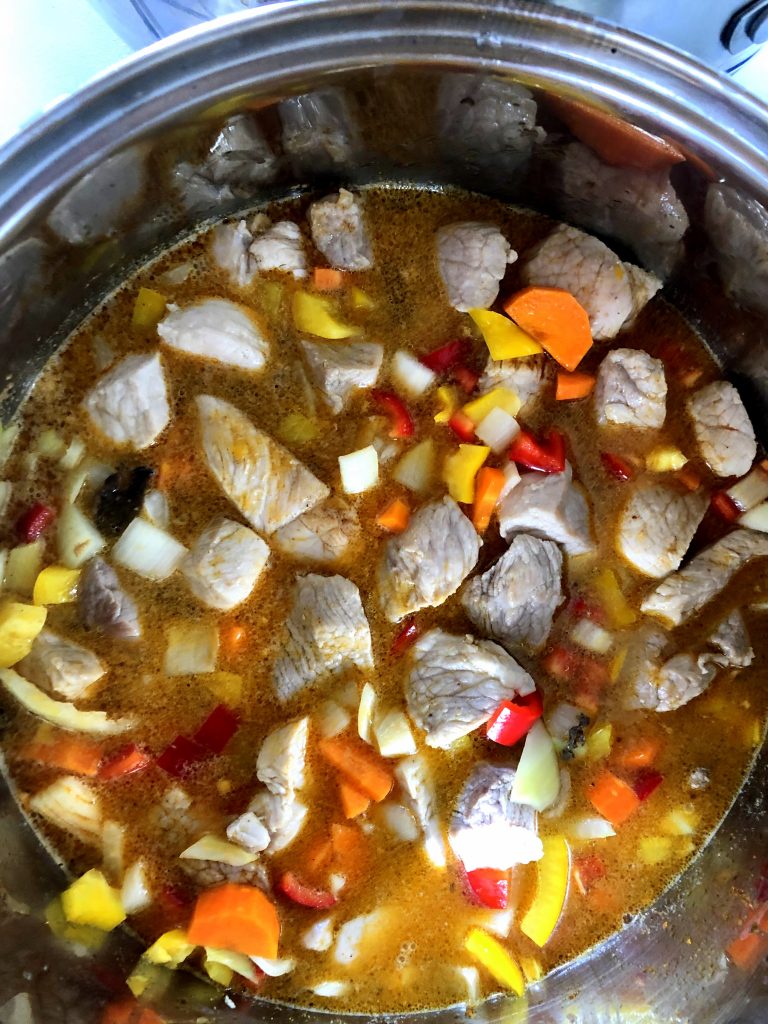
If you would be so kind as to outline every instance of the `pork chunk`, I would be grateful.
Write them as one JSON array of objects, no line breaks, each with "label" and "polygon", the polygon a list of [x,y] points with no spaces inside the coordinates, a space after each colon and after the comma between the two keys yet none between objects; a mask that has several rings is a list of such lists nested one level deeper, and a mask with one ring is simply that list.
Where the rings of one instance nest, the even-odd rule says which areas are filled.
[{"label": "pork chunk", "polygon": [[249,265],[257,273],[277,271],[292,275],[297,281],[307,277],[306,261],[301,231],[296,223],[289,221],[281,221],[273,225],[265,215],[258,215],[250,222],[253,239],[249,247]]},{"label": "pork chunk", "polygon": [[420,825],[424,835],[425,850],[430,861],[436,868],[442,869],[446,868],[446,851],[442,828],[437,810],[436,792],[431,771],[424,756],[420,753],[400,760],[395,769],[395,774]]},{"label": "pork chunk", "polygon": [[169,313],[157,326],[158,334],[165,344],[172,349],[245,370],[256,371],[262,369],[269,354],[269,344],[254,319],[245,308],[225,299],[206,299],[183,308],[173,305],[169,306]]},{"label": "pork chunk", "polygon": [[701,454],[714,473],[723,477],[740,476],[748,472],[756,455],[756,441],[753,427],[737,390],[729,382],[717,381],[698,390],[688,401],[688,409]]},{"label": "pork chunk", "polygon": [[555,610],[562,600],[561,580],[562,570],[562,556],[558,547],[551,542],[523,534],[518,534],[503,557],[484,574],[473,579],[465,586],[462,596],[462,604],[469,618],[479,631],[508,647],[523,645],[536,651],[545,643],[550,631]]},{"label": "pork chunk", "polygon": [[357,586],[342,577],[307,574],[296,578],[293,606],[286,623],[286,636],[282,641],[273,674],[275,689],[280,700],[285,701],[324,677],[338,675],[353,667],[371,670],[373,661],[370,630]]},{"label": "pork chunk", "polygon": [[257,531],[270,534],[317,504],[329,495],[329,489],[289,452],[267,435],[253,425],[241,411],[223,400],[209,395],[199,395],[196,400],[201,427],[203,450],[208,468],[225,494]]},{"label": "pork chunk", "polygon": [[270,842],[264,851],[270,855],[276,853],[290,845],[301,831],[308,813],[308,807],[295,796],[288,797],[277,795],[265,790],[257,794],[249,804],[248,813],[252,813],[262,822],[270,837]]},{"label": "pork chunk", "polygon": [[123,590],[115,570],[100,558],[96,557],[88,562],[82,572],[78,582],[77,595],[77,604],[79,619],[84,628],[99,630],[107,636],[122,639],[131,639],[141,636],[141,629],[137,608],[130,596]]},{"label": "pork chunk", "polygon": [[436,236],[437,255],[440,273],[451,306],[463,312],[473,308],[489,308],[497,297],[500,283],[505,274],[507,265],[517,260],[517,254],[509,245],[499,228],[492,224],[477,222],[458,222],[439,229]]},{"label": "pork chunk", "polygon": [[435,627],[422,636],[412,648],[409,673],[405,688],[408,711],[415,724],[426,733],[426,744],[432,747],[445,748],[485,723],[502,700],[531,693],[535,688],[534,681],[503,648],[489,641],[477,641],[469,636],[455,636]]},{"label": "pork chunk", "polygon": [[151,445],[164,430],[170,419],[170,413],[164,369],[159,354],[149,355],[129,355],[122,359],[100,378],[85,398],[83,405],[94,425],[112,442],[141,450]]},{"label": "pork chunk", "polygon": [[489,359],[479,382],[479,390],[482,395],[500,386],[508,388],[517,395],[521,403],[521,412],[533,406],[544,390],[551,374],[551,365],[546,356],[532,356],[517,359],[499,360]]},{"label": "pork chunk", "polygon": [[309,726],[309,718],[305,717],[272,731],[263,742],[257,758],[257,777],[273,793],[278,796],[292,797],[305,784],[305,769],[306,751]]},{"label": "pork chunk", "polygon": [[534,473],[524,474],[519,482],[503,500],[499,508],[499,524],[503,538],[508,539],[517,533],[525,533],[561,544],[570,555],[586,554],[594,548],[590,518],[589,506],[582,490],[572,479],[572,469],[567,463],[563,473],[544,474]]},{"label": "pork chunk", "polygon": [[276,532],[273,537],[275,545],[282,551],[297,559],[331,563],[342,559],[361,534],[357,512],[340,498],[330,498],[297,518]]},{"label": "pork chunk", "polygon": [[301,345],[311,380],[321,393],[324,401],[335,414],[340,413],[355,391],[373,387],[378,377],[383,359],[383,346],[377,343],[361,341],[357,342],[334,342],[330,343],[302,341]]},{"label": "pork chunk", "polygon": [[343,188],[338,192],[310,205],[308,216],[312,237],[315,245],[333,267],[344,270],[361,271],[370,269],[373,264],[372,250],[364,222],[362,203],[358,197]]},{"label": "pork chunk", "polygon": [[377,573],[382,606],[389,621],[396,622],[405,616],[426,607],[437,607],[456,591],[477,562],[481,541],[475,529],[452,498],[446,497],[422,507],[412,517],[406,530],[388,541]]},{"label": "pork chunk", "polygon": [[681,563],[707,508],[707,499],[702,492],[683,493],[663,484],[638,487],[631,495],[619,518],[615,549],[638,571],[650,577],[659,578],[677,569]]},{"label": "pork chunk", "polygon": [[716,181],[709,186],[705,204],[705,226],[716,251],[721,278],[728,292],[737,300],[748,306],[768,313],[768,210],[759,202],[728,185]]},{"label": "pork chunk", "polygon": [[461,793],[449,827],[449,843],[454,853],[468,872],[482,867],[502,870],[539,860],[543,855],[543,845],[537,834],[536,813],[533,808],[515,802],[510,798],[516,774],[515,768],[484,763],[475,766]]},{"label": "pork chunk", "polygon": [[642,612],[660,619],[672,626],[677,626],[691,618],[724,589],[739,570],[755,558],[768,557],[768,534],[745,529],[736,529],[709,547],[697,554],[686,566],[664,579],[643,601],[641,607]]},{"label": "pork chunk", "polygon": [[44,628],[36,638],[29,654],[16,665],[20,674],[45,690],[52,691],[70,701],[85,697],[90,689],[106,673],[106,668],[95,654],[83,647]]},{"label": "pork chunk", "polygon": [[661,282],[654,276],[637,267],[624,263],[600,240],[568,225],[560,225],[533,250],[522,269],[521,276],[525,284],[565,289],[572,294],[588,313],[593,337],[597,340],[612,339],[623,327],[628,326],[661,286]]},{"label": "pork chunk", "polygon": [[244,287],[251,283],[256,273],[256,268],[249,255],[249,248],[254,238],[246,225],[245,219],[232,223],[218,224],[211,233],[211,255],[215,264],[226,272],[231,281],[240,287]]},{"label": "pork chunk", "polygon": [[662,427],[666,416],[666,401],[667,387],[663,363],[642,350],[616,349],[607,354],[599,367],[594,392],[594,400],[597,422],[601,425],[620,425],[641,429]]},{"label": "pork chunk", "polygon": [[208,607],[224,611],[228,611],[240,604],[249,596],[269,560],[269,546],[249,528],[223,517],[210,524],[197,539],[181,564],[181,570],[192,592],[198,600]]}]

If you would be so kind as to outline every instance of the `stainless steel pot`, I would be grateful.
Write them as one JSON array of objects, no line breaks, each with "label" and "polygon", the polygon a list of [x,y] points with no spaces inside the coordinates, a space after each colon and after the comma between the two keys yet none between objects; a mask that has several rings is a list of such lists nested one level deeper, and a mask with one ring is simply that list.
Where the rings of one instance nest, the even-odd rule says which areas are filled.
[{"label": "stainless steel pot", "polygon": [[[630,120],[678,140],[733,188],[729,196],[745,216],[731,235],[708,238],[702,212],[707,180],[691,163],[681,170],[693,225],[691,251],[667,283],[667,294],[690,315],[749,399],[755,423],[764,424],[768,393],[768,359],[763,319],[768,309],[768,239],[753,200],[765,203],[768,192],[768,110],[726,81],[671,50],[571,13],[529,3],[480,3],[473,0],[312,0],[299,4],[275,4],[183,34],[138,54],[54,109],[0,153],[0,362],[7,377],[0,412],[7,421],[49,355],[88,309],[140,261],[205,221],[285,193],[338,181],[415,181],[431,185],[454,182],[558,212],[562,197],[546,163],[499,173],[461,133],[442,138],[434,113],[437,81],[468,71],[492,81],[513,79],[545,94],[567,90],[609,106]],[[484,1020],[551,1024],[767,1022],[765,965],[749,978],[727,965],[722,950],[741,928],[768,845],[768,813],[764,793],[768,759],[764,744],[741,795],[701,855],[659,901],[604,944],[530,988],[526,1001],[494,1000],[477,1012]],[[99,955],[75,956],[55,943],[40,916],[63,875],[21,817],[7,788],[0,795],[0,1005],[16,997],[0,1018],[22,1024],[30,1007],[38,1024],[93,1020],[139,949],[128,936],[115,936]],[[317,136],[318,93],[347,124],[345,132],[326,131],[322,148],[280,153],[278,103],[289,95],[310,97],[288,107]],[[182,978],[165,1000],[168,1020],[207,1020],[227,1011],[216,992]],[[252,1012],[261,1020],[309,1021],[324,1016],[264,1004]],[[243,143],[230,119],[245,110],[250,141]],[[465,1018],[461,1008],[431,1015],[439,1024]],[[752,309],[740,307],[722,291],[724,279]]]}]

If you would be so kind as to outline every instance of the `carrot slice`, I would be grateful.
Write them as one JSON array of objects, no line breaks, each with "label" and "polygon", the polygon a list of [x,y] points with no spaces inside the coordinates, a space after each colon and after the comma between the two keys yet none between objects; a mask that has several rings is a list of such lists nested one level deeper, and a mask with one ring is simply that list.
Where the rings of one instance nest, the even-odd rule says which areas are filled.
[{"label": "carrot slice", "polygon": [[406,502],[399,498],[393,500],[376,518],[376,523],[382,528],[390,532],[396,533],[400,533],[404,531],[408,524],[410,516],[410,509]]},{"label": "carrot slice", "polygon": [[548,353],[567,370],[573,371],[592,346],[592,338],[588,315],[573,295],[563,289],[531,286],[512,295],[504,304],[503,309],[519,326],[541,344]]},{"label": "carrot slice", "polygon": [[556,395],[556,400],[569,400],[580,399],[587,396],[593,389],[595,382],[594,375],[581,372],[557,372]]},{"label": "carrot slice", "polygon": [[337,290],[343,286],[344,280],[344,274],[338,269],[318,267],[313,270],[313,284],[318,290],[327,291]]},{"label": "carrot slice", "polygon": [[346,781],[342,779],[339,783],[339,790],[342,808],[344,814],[347,819],[352,819],[365,812],[370,805],[370,801],[369,797],[362,793],[356,788]]},{"label": "carrot slice", "polygon": [[393,785],[393,778],[383,759],[372,750],[343,737],[323,738],[318,745],[321,753],[330,764],[344,775],[348,781],[371,799],[378,802],[387,796]]},{"label": "carrot slice", "polygon": [[487,528],[492,514],[496,506],[505,481],[503,472],[499,469],[488,467],[482,467],[478,472],[475,482],[475,495],[472,516],[472,522],[478,532],[482,534]]},{"label": "carrot slice", "polygon": [[203,892],[198,897],[188,931],[189,942],[195,945],[211,946],[245,954],[273,959],[277,956],[280,925],[276,907],[259,888],[229,882]]},{"label": "carrot slice", "polygon": [[68,736],[49,740],[33,740],[25,746],[21,752],[23,758],[83,776],[94,777],[98,773],[103,753],[100,747],[78,738]]},{"label": "carrot slice", "polygon": [[636,741],[623,749],[618,759],[621,765],[628,768],[638,768],[647,767],[653,764],[661,748],[661,742],[655,738],[644,738]]},{"label": "carrot slice", "polygon": [[627,820],[640,804],[640,800],[634,790],[611,772],[606,770],[601,773],[588,789],[587,794],[588,798],[597,811],[615,827]]},{"label": "carrot slice", "polygon": [[701,476],[696,470],[687,465],[677,472],[677,477],[684,486],[690,491],[696,491],[701,484]]}]

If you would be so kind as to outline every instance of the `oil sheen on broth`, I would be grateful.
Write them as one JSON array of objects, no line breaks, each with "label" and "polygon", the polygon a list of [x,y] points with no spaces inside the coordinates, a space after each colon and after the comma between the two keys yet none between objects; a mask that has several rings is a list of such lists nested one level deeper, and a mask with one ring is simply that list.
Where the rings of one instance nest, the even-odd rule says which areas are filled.
[{"label": "oil sheen on broth", "polygon": [[[177,779],[153,765],[119,780],[86,779],[100,797],[102,817],[125,826],[124,864],[145,860],[153,902],[129,922],[149,943],[174,926],[186,927],[201,882],[187,874],[177,854],[206,832],[220,836],[261,787],[255,777],[256,756],[264,737],[284,722],[310,715],[306,784],[300,794],[308,814],[297,838],[279,853],[259,856],[281,924],[279,956],[295,961],[292,971],[261,983],[263,995],[296,1003],[363,1012],[405,1011],[466,1001],[468,989],[458,967],[478,967],[481,995],[498,990],[498,984],[463,946],[471,926],[508,934],[499,940],[529,971],[547,971],[580,953],[621,926],[622,918],[650,902],[683,867],[726,811],[760,740],[766,709],[766,652],[756,604],[767,597],[758,566],[747,568],[704,612],[671,634],[677,651],[696,650],[728,610],[742,608],[755,653],[751,667],[720,673],[705,693],[669,714],[624,709],[621,658],[642,642],[640,601],[657,583],[634,572],[615,552],[616,520],[634,481],[620,481],[607,472],[600,452],[620,453],[642,478],[645,455],[662,445],[681,449],[706,492],[721,486],[700,456],[683,406],[690,391],[720,377],[718,369],[689,325],[659,296],[612,342],[594,344],[578,369],[593,374],[610,348],[643,349],[668,361],[667,419],[662,430],[597,429],[592,398],[556,402],[552,378],[519,420],[538,438],[554,427],[563,433],[574,474],[588,494],[596,540],[594,555],[564,558],[564,599],[542,652],[510,648],[544,694],[544,720],[561,701],[577,705],[586,717],[585,744],[559,763],[570,775],[571,793],[565,809],[538,814],[539,835],[568,838],[572,872],[565,908],[549,941],[540,950],[520,930],[521,917],[536,898],[536,864],[512,867],[509,880],[510,917],[477,904],[450,849],[447,869],[436,869],[425,857],[422,833],[405,842],[386,827],[384,803],[405,800],[396,786],[387,801],[346,822],[339,803],[338,774],[318,752],[317,705],[331,697],[351,704],[350,734],[356,734],[356,697],[365,679],[374,686],[379,708],[403,709],[408,656],[390,654],[403,625],[387,622],[378,600],[376,572],[390,535],[376,525],[376,516],[397,496],[415,509],[447,493],[439,468],[458,440],[447,424],[435,422],[437,385],[457,386],[447,375],[418,398],[404,396],[416,426],[414,437],[394,442],[399,454],[381,466],[378,487],[347,499],[358,512],[362,539],[336,564],[302,563],[272,547],[269,564],[247,601],[228,613],[201,607],[178,572],[159,583],[122,569],[119,577],[139,607],[142,637],[123,642],[81,627],[76,602],[50,605],[46,627],[94,651],[109,671],[78,706],[136,717],[140,724],[129,735],[102,740],[105,760],[129,740],[156,755],[180,735],[191,736],[220,701],[204,675],[166,676],[163,669],[169,623],[217,623],[221,632],[216,670],[242,677],[238,730],[221,754],[201,761]],[[211,260],[208,235],[187,242],[135,274],[82,325],[44,372],[21,412],[21,433],[5,472],[14,490],[4,521],[4,547],[17,543],[13,524],[36,501],[59,507],[63,475],[54,459],[28,460],[43,430],[85,440],[88,456],[111,467],[148,465],[169,503],[168,532],[188,547],[217,515],[242,520],[204,465],[194,398],[209,393],[231,402],[271,437],[284,438],[286,417],[297,412],[316,422],[315,438],[286,446],[339,496],[339,457],[387,436],[387,423],[365,390],[356,391],[341,415],[333,416],[319,399],[315,414],[309,408],[291,302],[295,290],[312,291],[312,267],[327,265],[310,243],[304,201],[270,208],[273,221],[289,218],[303,227],[310,278],[267,271],[241,289]],[[365,338],[385,346],[378,387],[396,391],[389,367],[398,349],[422,355],[455,338],[469,338],[468,369],[482,371],[488,350],[467,315],[451,308],[440,282],[434,241],[437,228],[461,220],[497,224],[520,257],[500,284],[502,300],[519,288],[525,253],[554,228],[547,218],[466,194],[373,189],[364,192],[366,222],[374,254],[373,269],[345,274],[340,290],[325,294],[340,320],[357,324]],[[272,350],[265,369],[255,374],[161,347],[172,411],[170,423],[154,444],[141,453],[117,448],[89,426],[80,404],[99,373],[93,352],[150,353],[159,349],[156,328],[131,325],[138,288],[151,288],[182,308],[204,296],[230,299],[255,310]],[[323,679],[284,705],[275,699],[271,674],[297,573],[303,571],[342,574],[358,586],[370,627],[376,669]],[[522,747],[493,744],[481,728],[446,750],[431,749],[412,727],[436,783],[438,816],[445,830],[463,785],[477,761],[516,765]],[[608,838],[588,841],[573,837],[577,823],[598,813],[588,799],[591,783],[608,769],[631,785],[652,771],[664,780]],[[15,717],[3,741],[10,772],[23,804],[64,772],[29,756],[31,742],[61,735],[7,698]],[[335,823],[356,830],[357,849],[334,907],[323,911],[295,904],[272,889],[284,871],[327,891],[334,868],[317,856]],[[332,916],[334,926],[379,909],[384,915],[349,964],[306,947],[303,936],[316,921]],[[429,436],[437,444],[437,468],[428,492],[414,495],[391,478],[400,452]],[[34,820],[75,876],[102,863],[102,852],[38,816]],[[614,572],[637,622],[618,629],[601,608],[594,581],[608,568]],[[459,635],[475,632],[456,594],[415,616],[421,633],[436,625]],[[570,639],[576,622],[585,616],[613,634],[609,653],[589,654]],[[171,788],[180,787],[192,801],[176,823],[158,819],[158,806]],[[476,573],[488,569],[506,548],[493,518],[485,536]],[[693,551],[720,537],[730,525],[708,512],[693,541]],[[553,651],[580,651],[579,670],[551,671]],[[650,763],[626,767],[621,755],[643,741],[654,754]],[[316,996],[312,989],[330,980],[343,983],[336,998]],[[609,748],[595,749],[597,729],[611,724]],[[587,693],[584,665],[593,666],[600,684]],[[46,545],[45,564],[56,562],[55,527]],[[705,788],[691,788],[693,771],[710,780]],[[79,504],[90,515],[95,496],[82,493]],[[679,811],[685,834],[669,824]],[[491,456],[491,465],[505,466],[505,456]],[[369,299],[354,301],[353,285]]]}]

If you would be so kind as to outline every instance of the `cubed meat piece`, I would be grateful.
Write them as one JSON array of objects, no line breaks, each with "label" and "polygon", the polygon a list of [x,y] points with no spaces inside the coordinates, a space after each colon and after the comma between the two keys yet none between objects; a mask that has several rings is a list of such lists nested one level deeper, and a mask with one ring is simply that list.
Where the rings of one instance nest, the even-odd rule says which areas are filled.
[{"label": "cubed meat piece", "polygon": [[644,429],[662,427],[665,419],[667,387],[663,363],[642,350],[616,349],[606,355],[598,370],[594,392],[594,402],[597,421],[600,425],[618,425]]},{"label": "cubed meat piece", "polygon": [[446,497],[422,507],[411,518],[406,531],[388,541],[377,573],[382,606],[389,621],[396,622],[405,616],[426,607],[437,607],[454,593],[474,567],[478,559],[481,541],[474,527],[452,498]]},{"label": "cubed meat piece", "polygon": [[532,693],[535,688],[534,681],[502,647],[490,641],[478,641],[470,636],[456,636],[435,627],[423,635],[414,645],[410,654],[410,667],[405,689],[408,711],[415,724],[426,733],[426,744],[432,747],[447,748],[456,740],[472,732],[486,722],[501,702]]},{"label": "cubed meat piece", "polygon": [[252,315],[244,307],[225,299],[205,299],[183,308],[173,305],[168,306],[169,312],[157,327],[158,334],[165,344],[175,350],[245,370],[257,371],[263,368],[269,354],[269,344]]},{"label": "cubed meat piece", "polygon": [[474,578],[465,586],[462,596],[462,604],[470,620],[481,633],[499,642],[508,648],[521,645],[535,651],[543,645],[549,636],[554,612],[563,599],[561,587],[562,555],[559,548],[554,543],[520,533],[515,537],[508,550],[495,565],[482,575]]},{"label": "cubed meat piece", "polygon": [[511,247],[498,227],[493,224],[469,221],[450,224],[439,229],[436,236],[437,255],[440,273],[451,306],[463,312],[473,308],[489,308],[495,301],[508,264],[515,262],[517,254]]},{"label": "cubed meat piece", "polygon": [[383,346],[373,342],[334,342],[330,343],[302,341],[301,346],[312,382],[318,389],[329,408],[336,414],[340,413],[355,391],[373,387],[378,377],[383,359]]},{"label": "cubed meat piece", "polygon": [[372,669],[373,661],[370,630],[358,589],[353,583],[340,576],[325,576],[306,574],[297,578],[294,591],[293,605],[286,622],[286,635],[281,640],[273,675],[276,693],[281,701],[286,701],[322,678],[336,676],[352,668]]},{"label": "cubed meat piece", "polygon": [[721,278],[729,294],[744,305],[768,313],[768,211],[761,203],[729,185],[716,182],[709,185],[705,205],[705,225],[716,252]]},{"label": "cubed meat piece", "polygon": [[306,752],[309,724],[309,717],[304,717],[272,731],[263,742],[257,758],[257,777],[273,793],[278,796],[292,796],[304,786]]},{"label": "cubed meat piece", "polygon": [[360,525],[356,511],[340,498],[331,498],[316,506],[277,531],[272,537],[277,548],[295,558],[328,563],[342,560],[361,535]]},{"label": "cubed meat piece", "polygon": [[328,497],[329,489],[289,452],[262,431],[255,427],[241,411],[223,400],[209,395],[201,395],[196,398],[201,428],[203,450],[208,468],[225,494],[255,529],[269,535]]},{"label": "cubed meat piece", "polygon": [[659,578],[677,569],[682,561],[707,508],[707,499],[701,491],[684,493],[664,484],[636,487],[619,517],[615,549],[638,571],[650,577]]},{"label": "cubed meat piece", "polygon": [[17,668],[20,674],[45,690],[51,691],[71,701],[85,697],[93,686],[106,673],[106,668],[95,654],[72,641],[59,636],[45,628],[36,638],[29,654],[18,663]]},{"label": "cubed meat piece", "polygon": [[226,884],[235,884],[256,886],[266,892],[270,892],[270,879],[265,865],[259,859],[244,865],[232,865],[220,861],[189,858],[183,858],[178,862],[181,869],[194,884],[201,889],[207,889]]},{"label": "cubed meat piece", "polygon": [[697,554],[686,566],[664,579],[642,602],[641,609],[644,613],[661,619],[672,626],[677,626],[691,618],[723,590],[739,570],[755,558],[768,557],[768,534],[745,529],[736,529],[709,547]]},{"label": "cubed meat piece", "polygon": [[253,853],[260,853],[269,846],[271,836],[259,817],[252,810],[244,813],[230,823],[225,831],[229,841],[236,844]]},{"label": "cubed meat piece", "polygon": [[688,399],[688,409],[701,455],[715,474],[723,477],[740,476],[748,472],[756,456],[756,442],[754,430],[738,391],[728,382],[716,381],[700,389]]},{"label": "cubed meat piece", "polygon": [[277,271],[292,275],[295,279],[300,280],[307,276],[306,262],[301,231],[296,223],[289,221],[281,221],[273,225],[265,215],[261,214],[255,216],[249,226],[254,237],[249,248],[250,266],[257,273]]},{"label": "cubed meat piece", "polygon": [[502,870],[539,860],[543,855],[543,845],[537,834],[536,811],[531,807],[517,803],[510,798],[517,771],[511,767],[490,764],[484,762],[475,767],[462,790],[450,823],[448,840],[454,853],[467,871],[483,868]]},{"label": "cubed meat piece", "polygon": [[351,271],[362,271],[370,269],[373,264],[372,250],[364,222],[363,206],[359,198],[345,189],[340,189],[339,193],[328,196],[312,204],[309,209],[308,216],[312,237],[316,247],[334,268]]},{"label": "cubed meat piece", "polygon": [[395,769],[395,775],[423,831],[425,850],[428,858],[435,868],[443,869],[446,867],[446,851],[442,828],[437,810],[437,797],[432,773],[423,754],[417,754],[400,760]]},{"label": "cubed meat piece", "polygon": [[255,796],[249,805],[248,812],[255,814],[263,824],[270,836],[269,844],[264,851],[270,855],[284,849],[294,841],[302,829],[309,809],[293,795],[279,795],[263,790]]},{"label": "cubed meat piece", "polygon": [[582,489],[572,481],[572,469],[567,463],[564,472],[548,474],[530,473],[522,475],[520,482],[504,497],[498,511],[499,525],[503,537],[508,540],[516,533],[525,533],[561,544],[569,555],[579,555],[592,551],[594,547],[588,503]]},{"label": "cubed meat piece", "polygon": [[139,450],[150,446],[164,430],[170,419],[170,413],[164,369],[159,354],[149,355],[130,355],[121,360],[100,378],[85,398],[83,405],[94,425],[112,442],[119,445],[128,445]]},{"label": "cubed meat piece", "polygon": [[165,848],[168,854],[177,856],[188,846],[202,835],[219,827],[213,815],[198,804],[194,806],[191,798],[187,792],[179,786],[174,785],[165,792],[159,802],[155,804],[152,810],[153,825],[163,833]]},{"label": "cubed meat piece", "polygon": [[85,630],[95,629],[107,636],[122,639],[131,639],[141,636],[141,628],[137,609],[135,604],[122,587],[114,569],[97,556],[87,563],[80,576],[77,589],[77,604],[79,619]]},{"label": "cubed meat piece", "polygon": [[236,222],[219,224],[211,232],[211,253],[214,263],[226,272],[231,281],[240,287],[244,287],[251,283],[256,273],[256,267],[249,255],[249,248],[254,238],[246,225],[245,219]]},{"label": "cubed meat piece", "polygon": [[249,528],[223,517],[210,524],[197,539],[182,562],[180,567],[192,592],[198,600],[208,607],[224,611],[228,611],[245,601],[252,591],[267,564],[270,554],[268,545]]},{"label": "cubed meat piece", "polygon": [[277,108],[282,126],[282,146],[290,160],[294,173],[304,173],[310,171],[314,175],[330,172],[340,167],[347,169],[355,165],[362,155],[362,145],[359,132],[343,90],[338,88],[331,88],[283,100]]},{"label": "cubed meat piece", "polygon": [[524,284],[564,289],[571,293],[588,313],[593,337],[597,340],[612,339],[624,327],[629,325],[662,285],[657,278],[638,267],[623,262],[600,240],[568,225],[560,225],[533,250],[522,269],[521,276]]},{"label": "cubed meat piece", "polygon": [[516,394],[521,403],[521,411],[528,409],[534,405],[543,392],[552,373],[552,363],[544,356],[532,356],[514,359],[498,360],[489,359],[478,384],[479,392],[483,394],[500,386],[508,388]]}]

